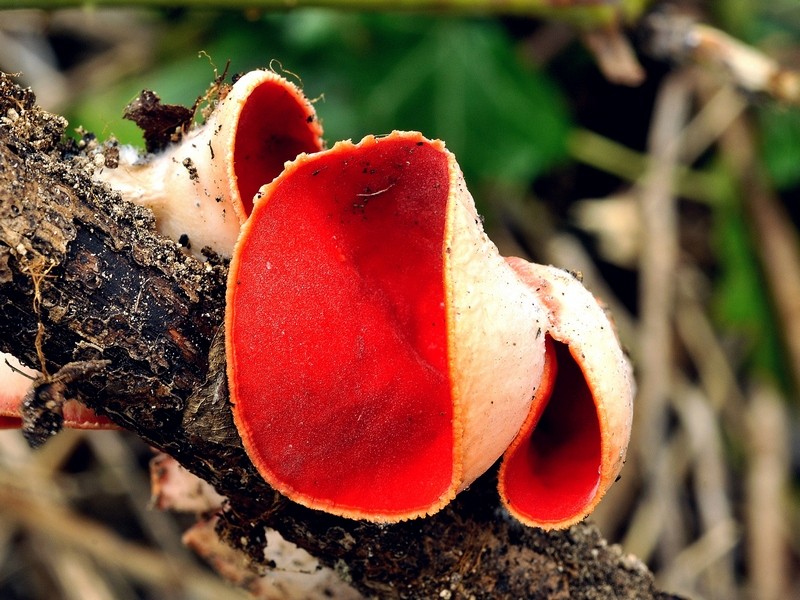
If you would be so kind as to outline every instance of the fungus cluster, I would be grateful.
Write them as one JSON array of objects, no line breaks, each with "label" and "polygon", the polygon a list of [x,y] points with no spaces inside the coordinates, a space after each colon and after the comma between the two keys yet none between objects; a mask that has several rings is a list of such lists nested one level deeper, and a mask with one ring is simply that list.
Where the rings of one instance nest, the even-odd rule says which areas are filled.
[{"label": "fungus cluster", "polygon": [[262,188],[238,239],[229,271],[226,329],[229,386],[235,421],[252,462],[272,486],[300,504],[347,517],[389,522],[435,513],[505,454],[499,477],[500,494],[509,511],[526,523],[547,527],[563,527],[585,517],[612,483],[620,470],[630,430],[632,383],[629,367],[602,308],[574,277],[555,268],[532,265],[521,259],[503,259],[485,233],[455,158],[440,142],[427,140],[419,133],[396,132],[383,138],[368,137],[357,144],[342,141],[327,151],[297,157],[273,182]]},{"label": "fungus cluster", "polygon": [[[141,165],[131,163],[101,176],[128,198],[152,207],[165,236],[189,235],[193,249],[206,245],[231,258],[225,320],[228,379],[234,419],[251,461],[269,484],[299,504],[351,518],[393,522],[435,513],[502,457],[497,486],[505,507],[524,523],[548,528],[568,526],[590,513],[620,472],[630,433],[634,386],[630,368],[604,310],[575,277],[558,269],[502,257],[487,236],[454,156],[440,143],[409,131],[339,143],[323,151],[314,111],[296,88],[270,72],[260,71],[242,76],[203,129]],[[198,170],[187,176],[186,159]]]}]

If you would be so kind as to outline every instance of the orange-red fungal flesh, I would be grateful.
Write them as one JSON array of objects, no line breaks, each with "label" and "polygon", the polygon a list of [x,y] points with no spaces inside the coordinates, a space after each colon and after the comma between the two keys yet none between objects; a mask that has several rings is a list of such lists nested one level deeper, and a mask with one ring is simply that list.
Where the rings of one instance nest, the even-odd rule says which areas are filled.
[{"label": "orange-red fungal flesh", "polygon": [[[69,400],[64,405],[62,410],[63,426],[67,428],[76,429],[98,430],[105,429],[118,429],[119,427],[106,417],[98,415],[91,409],[76,400]],[[0,429],[17,429],[22,427],[22,420],[20,414],[20,405],[22,398],[17,403],[13,407],[0,400]]]},{"label": "orange-red fungal flesh", "polygon": [[[0,429],[12,429],[21,427],[22,423],[20,410],[24,398],[33,385],[34,380],[41,374],[35,370],[24,366],[13,356],[6,354],[0,353]],[[63,422],[65,427],[81,429],[108,429],[117,427],[106,417],[99,416],[93,411],[78,401],[70,400],[65,403],[62,410]]]},{"label": "orange-red fungal flesh", "polygon": [[[0,354],[0,429],[10,429],[22,427],[20,409],[23,398],[32,384],[32,378],[39,374],[36,371],[22,367],[14,358],[7,355]],[[13,361],[14,367],[7,361]]]},{"label": "orange-red fungal flesh", "polygon": [[245,215],[252,213],[253,199],[261,186],[271,181],[281,173],[287,160],[292,160],[300,154],[319,151],[322,147],[322,131],[312,107],[299,89],[281,78],[277,77],[263,81],[251,91],[243,105],[236,130],[233,166]]},{"label": "orange-red fungal flesh", "polygon": [[109,429],[117,429],[121,428],[105,416],[99,415],[94,411],[77,400],[68,400],[64,405],[62,410],[63,420],[63,426],[67,428],[78,429],[96,430]]},{"label": "orange-red fungal flesh", "polygon": [[[69,400],[64,405],[62,410],[63,426],[67,428],[95,430],[106,429],[118,429],[119,427],[106,417],[98,415],[91,409],[76,400]],[[22,427],[22,422],[20,410],[23,396],[11,399],[0,395],[0,429],[17,429]]]},{"label": "orange-red fungal flesh", "polygon": [[0,416],[0,429],[18,429],[22,427],[22,423],[21,418],[17,417]]},{"label": "orange-red fungal flesh", "polygon": [[349,517],[391,522],[435,511],[452,498],[458,484],[454,457],[455,419],[449,379],[443,263],[443,241],[450,177],[447,157],[441,146],[413,133],[366,139],[357,145],[339,142],[332,150],[298,159],[263,192],[241,234],[230,266],[226,323],[229,380],[235,420],[251,459],[271,486],[304,505]]},{"label": "orange-red fungal flesh", "polygon": [[192,129],[176,144],[172,144],[156,155],[141,157],[134,152],[123,150],[118,169],[99,168],[95,176],[108,184],[124,198],[153,210],[159,233],[186,246],[189,251],[201,259],[206,246],[224,257],[230,256],[243,223],[252,209],[253,197],[261,186],[273,180],[282,170],[285,162],[295,159],[299,153],[319,151],[322,147],[322,129],[312,106],[297,86],[269,70],[255,70],[242,75],[227,91],[203,125]]},{"label": "orange-red fungal flesh", "polygon": [[582,515],[596,493],[600,478],[601,449],[600,426],[594,400],[581,371],[567,346],[548,337],[545,368],[540,386],[537,391],[533,409],[518,436],[507,451],[500,478],[502,495],[517,517],[539,525],[558,524],[575,519],[575,515]]}]

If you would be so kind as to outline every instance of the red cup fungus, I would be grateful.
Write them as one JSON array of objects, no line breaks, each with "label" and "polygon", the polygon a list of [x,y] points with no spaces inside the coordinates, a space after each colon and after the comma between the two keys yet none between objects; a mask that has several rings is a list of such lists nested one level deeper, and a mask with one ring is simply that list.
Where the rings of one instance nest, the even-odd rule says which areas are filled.
[{"label": "red cup fungus", "polygon": [[554,267],[532,264],[518,258],[508,258],[508,262],[528,286],[535,291],[548,311],[546,366],[530,412],[518,435],[506,452],[498,475],[500,496],[509,511],[522,522],[545,528],[566,527],[582,519],[591,512],[617,477],[623,464],[632,426],[634,384],[631,369],[603,308],[572,274]]},{"label": "red cup fungus", "polygon": [[204,124],[189,131],[181,140],[155,155],[142,157],[129,148],[121,153],[119,167],[112,169],[104,168],[95,173],[98,178],[108,183],[126,199],[150,208],[154,213],[160,233],[189,246],[198,257],[203,247],[208,247],[223,256],[229,256],[238,235],[240,226],[252,209],[252,200],[259,188],[281,172],[285,162],[304,152],[315,152],[322,148],[321,129],[312,105],[295,85],[270,70],[254,70],[240,77],[221,100]]},{"label": "red cup fungus", "polygon": [[[529,273],[522,259],[504,260],[487,237],[454,157],[439,143],[416,133],[396,132],[383,138],[367,137],[359,143],[341,142],[328,151],[299,157],[257,195],[253,212],[243,227],[230,265],[226,320],[229,387],[235,421],[252,462],[273,487],[300,504],[346,517],[391,522],[435,513],[508,451],[499,487],[505,503],[524,522],[548,527],[563,526],[584,517],[618,473],[629,433],[632,387],[629,368],[605,315],[588,292],[557,269],[542,267]],[[539,438],[536,422],[555,424]],[[592,338],[598,331],[608,331],[599,344]],[[614,368],[603,367],[603,360],[618,361]]]}]

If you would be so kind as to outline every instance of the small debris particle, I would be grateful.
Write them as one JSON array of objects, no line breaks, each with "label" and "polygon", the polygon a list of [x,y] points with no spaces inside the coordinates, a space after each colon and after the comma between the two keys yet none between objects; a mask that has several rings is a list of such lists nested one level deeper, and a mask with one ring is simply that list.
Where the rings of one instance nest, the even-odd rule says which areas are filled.
[{"label": "small debris particle", "polygon": [[162,104],[157,94],[149,90],[143,90],[139,96],[125,108],[123,118],[133,121],[143,130],[147,152],[156,152],[164,148],[172,141],[176,141],[177,133],[188,129],[193,117],[193,111],[185,106]]},{"label": "small debris particle", "polygon": [[191,247],[188,234],[184,233],[185,234],[181,234],[178,241],[179,245],[185,248],[190,249]]},{"label": "small debris particle", "polygon": [[199,177],[197,169],[194,165],[192,159],[187,157],[182,161],[182,165],[186,168],[189,173],[190,179],[195,182],[199,180]]},{"label": "small debris particle", "polygon": [[106,168],[113,169],[117,168],[119,165],[119,147],[115,145],[111,146],[107,146],[104,150],[104,165]]}]

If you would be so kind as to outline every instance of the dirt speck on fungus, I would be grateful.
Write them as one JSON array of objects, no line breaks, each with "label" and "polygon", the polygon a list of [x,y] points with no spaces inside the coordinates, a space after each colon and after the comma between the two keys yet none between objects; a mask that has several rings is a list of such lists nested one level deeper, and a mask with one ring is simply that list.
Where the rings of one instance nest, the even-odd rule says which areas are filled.
[{"label": "dirt speck on fungus", "polygon": [[142,129],[147,152],[156,152],[163,149],[170,143],[176,141],[180,136],[190,125],[194,116],[194,110],[180,105],[163,104],[160,98],[155,92],[148,90],[143,90],[140,95],[129,104],[124,110],[123,117],[134,122]]}]

